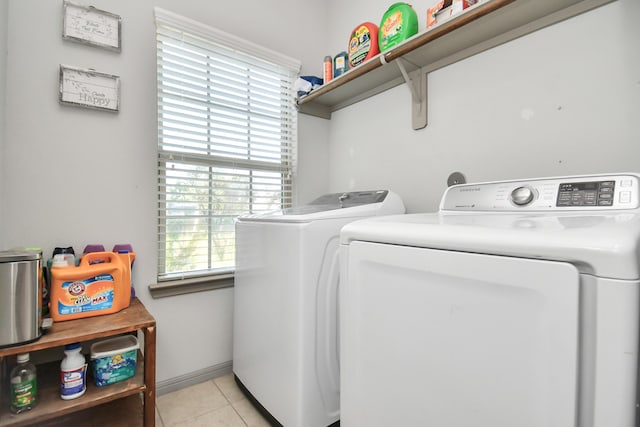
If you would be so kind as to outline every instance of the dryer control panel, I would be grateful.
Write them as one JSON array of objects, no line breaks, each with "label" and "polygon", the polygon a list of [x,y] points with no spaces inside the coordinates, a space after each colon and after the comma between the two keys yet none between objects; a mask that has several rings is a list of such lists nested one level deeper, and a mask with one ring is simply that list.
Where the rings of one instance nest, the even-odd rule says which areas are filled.
[{"label": "dryer control panel", "polygon": [[635,209],[639,207],[640,175],[634,174],[621,174],[617,175],[590,175],[532,179],[457,185],[447,189],[441,201],[440,210],[449,211],[566,211],[578,210],[582,211],[603,210]]}]

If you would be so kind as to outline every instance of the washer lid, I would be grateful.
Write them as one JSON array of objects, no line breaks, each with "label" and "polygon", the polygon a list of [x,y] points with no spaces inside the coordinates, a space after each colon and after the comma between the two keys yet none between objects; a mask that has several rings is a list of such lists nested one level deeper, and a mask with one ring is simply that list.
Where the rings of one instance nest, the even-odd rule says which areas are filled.
[{"label": "washer lid", "polygon": [[509,214],[464,214],[448,213],[414,214],[363,219],[346,225],[341,232],[341,243],[347,245],[352,241],[363,241],[458,251],[570,262],[582,272],[604,277],[634,280],[640,278],[640,214],[637,210],[627,211],[611,211],[604,213],[577,213],[541,214],[537,213]]},{"label": "washer lid", "polygon": [[240,216],[237,221],[286,222],[306,222],[323,219],[385,215],[404,213],[405,209],[402,201],[398,195],[387,190],[375,190],[324,194],[308,204],[281,210]]},{"label": "washer lid", "polygon": [[341,237],[342,244],[357,240],[469,252],[572,262],[582,272],[611,278],[640,279],[640,175],[632,173],[543,178],[466,184],[449,187],[442,197],[439,213],[401,216],[353,224],[344,228]]}]

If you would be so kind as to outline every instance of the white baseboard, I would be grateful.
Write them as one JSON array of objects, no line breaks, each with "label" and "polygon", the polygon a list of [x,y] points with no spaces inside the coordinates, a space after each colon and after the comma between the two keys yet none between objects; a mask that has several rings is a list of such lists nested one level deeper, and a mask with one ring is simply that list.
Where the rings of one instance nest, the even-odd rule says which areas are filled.
[{"label": "white baseboard", "polygon": [[199,370],[166,380],[161,381],[156,383],[156,395],[158,396],[178,390],[199,383],[225,375],[232,372],[232,361],[228,361],[217,365]]}]

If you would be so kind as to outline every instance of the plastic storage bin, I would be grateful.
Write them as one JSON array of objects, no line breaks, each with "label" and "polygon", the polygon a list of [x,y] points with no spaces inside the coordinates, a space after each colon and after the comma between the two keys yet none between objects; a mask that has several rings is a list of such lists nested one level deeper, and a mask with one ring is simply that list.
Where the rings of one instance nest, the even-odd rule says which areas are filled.
[{"label": "plastic storage bin", "polygon": [[98,386],[103,386],[119,382],[125,380],[134,376],[136,371],[137,353],[139,346],[137,338],[131,335],[125,335],[94,343],[91,347],[91,354],[92,370],[95,383]]}]

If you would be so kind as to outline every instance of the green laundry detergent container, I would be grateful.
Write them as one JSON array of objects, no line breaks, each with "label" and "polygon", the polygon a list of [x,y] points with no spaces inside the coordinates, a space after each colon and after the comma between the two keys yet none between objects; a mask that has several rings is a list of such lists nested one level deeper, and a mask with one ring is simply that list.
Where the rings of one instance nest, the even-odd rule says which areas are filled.
[{"label": "green laundry detergent container", "polygon": [[412,6],[406,3],[399,2],[392,5],[384,14],[380,24],[378,34],[380,51],[385,51],[399,44],[414,35],[418,32],[418,19],[415,11]]}]

